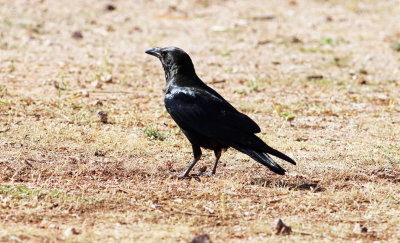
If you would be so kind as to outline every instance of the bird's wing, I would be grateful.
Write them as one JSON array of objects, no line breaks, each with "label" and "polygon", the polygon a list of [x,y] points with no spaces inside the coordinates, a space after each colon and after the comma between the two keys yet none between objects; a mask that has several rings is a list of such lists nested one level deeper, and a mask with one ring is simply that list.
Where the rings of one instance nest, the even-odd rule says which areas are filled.
[{"label": "bird's wing", "polygon": [[260,132],[260,129],[258,125],[246,115],[239,112],[224,99],[204,89],[174,87],[171,92],[166,94],[165,103],[167,110],[180,127],[196,131],[198,133],[224,141],[233,141],[241,139],[246,139],[246,136],[255,136],[252,134]]},{"label": "bird's wing", "polygon": [[245,153],[249,149],[265,152],[285,160],[293,164],[297,164],[291,158],[280,152],[270,147],[254,134],[260,131],[259,126],[247,116],[239,112],[220,96],[215,94],[205,89],[187,88],[182,88],[176,87],[165,95],[165,103],[167,110],[178,125],[185,130],[191,130],[224,143]]}]

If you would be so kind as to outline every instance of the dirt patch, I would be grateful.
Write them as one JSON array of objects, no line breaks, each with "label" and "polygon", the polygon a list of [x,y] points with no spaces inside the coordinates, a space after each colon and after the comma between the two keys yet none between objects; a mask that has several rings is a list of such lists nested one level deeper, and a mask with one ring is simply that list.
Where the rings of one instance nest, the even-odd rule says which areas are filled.
[{"label": "dirt patch", "polygon": [[[398,47],[400,15],[399,1],[343,0],[265,1],[92,1],[18,1],[0,1],[0,187],[0,241],[129,241],[191,241],[195,236],[208,235],[211,242],[252,241],[393,241],[400,238],[398,213],[400,209],[399,168],[400,76]],[[160,63],[143,52],[151,46],[179,46],[191,55],[198,75],[236,107],[256,121],[262,130],[259,136],[270,145],[286,153],[296,160],[297,166],[278,161],[288,172],[286,176],[278,176],[244,155],[231,149],[222,155],[217,177],[201,177],[197,180],[178,180],[173,176],[183,172],[192,157],[190,145],[165,110],[163,103],[164,74]],[[290,235],[276,235],[270,226],[278,218],[293,229]],[[204,151],[204,156],[193,171],[209,170],[213,162],[212,153]]]}]

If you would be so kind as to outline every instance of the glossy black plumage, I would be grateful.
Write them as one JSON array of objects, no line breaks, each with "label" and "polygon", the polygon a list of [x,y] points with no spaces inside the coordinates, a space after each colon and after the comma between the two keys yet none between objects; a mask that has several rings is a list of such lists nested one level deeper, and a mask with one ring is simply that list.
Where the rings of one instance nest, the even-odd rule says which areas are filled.
[{"label": "glossy black plumage", "polygon": [[163,65],[166,79],[165,104],[166,109],[191,143],[193,149],[194,159],[181,177],[187,176],[192,168],[201,157],[201,147],[214,150],[216,158],[213,170],[212,169],[211,174],[215,174],[218,161],[223,150],[232,147],[245,154],[279,174],[284,174],[285,170],[274,161],[268,154],[274,155],[291,163],[296,164],[293,160],[284,154],[268,146],[259,138],[254,134],[260,132],[259,126],[246,115],[238,111],[221,96],[198,78],[189,55],[179,48],[173,47],[162,48],[156,47],[146,51],[145,53],[158,57]]}]

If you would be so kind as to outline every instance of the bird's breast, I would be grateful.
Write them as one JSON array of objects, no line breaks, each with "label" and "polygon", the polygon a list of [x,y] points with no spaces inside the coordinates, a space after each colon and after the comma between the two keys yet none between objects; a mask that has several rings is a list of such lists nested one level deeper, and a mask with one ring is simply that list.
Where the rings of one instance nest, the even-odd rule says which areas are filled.
[{"label": "bird's breast", "polygon": [[188,98],[192,98],[196,96],[196,94],[194,90],[190,88],[182,87],[172,87],[168,89],[167,89],[165,94],[165,98],[168,99],[183,98],[187,97]]}]

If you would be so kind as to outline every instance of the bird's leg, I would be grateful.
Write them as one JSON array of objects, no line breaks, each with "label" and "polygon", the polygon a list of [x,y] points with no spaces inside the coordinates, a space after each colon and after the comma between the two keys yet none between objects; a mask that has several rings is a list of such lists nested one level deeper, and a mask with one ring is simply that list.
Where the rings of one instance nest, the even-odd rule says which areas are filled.
[{"label": "bird's leg", "polygon": [[196,145],[192,145],[193,152],[194,158],[191,162],[186,170],[182,175],[181,175],[177,177],[184,178],[182,177],[187,177],[189,173],[194,166],[201,157],[202,153],[200,147]]},{"label": "bird's leg", "polygon": [[222,153],[222,149],[218,149],[214,150],[215,157],[216,157],[214,165],[210,175],[215,175],[216,173],[216,171],[217,165]]}]

